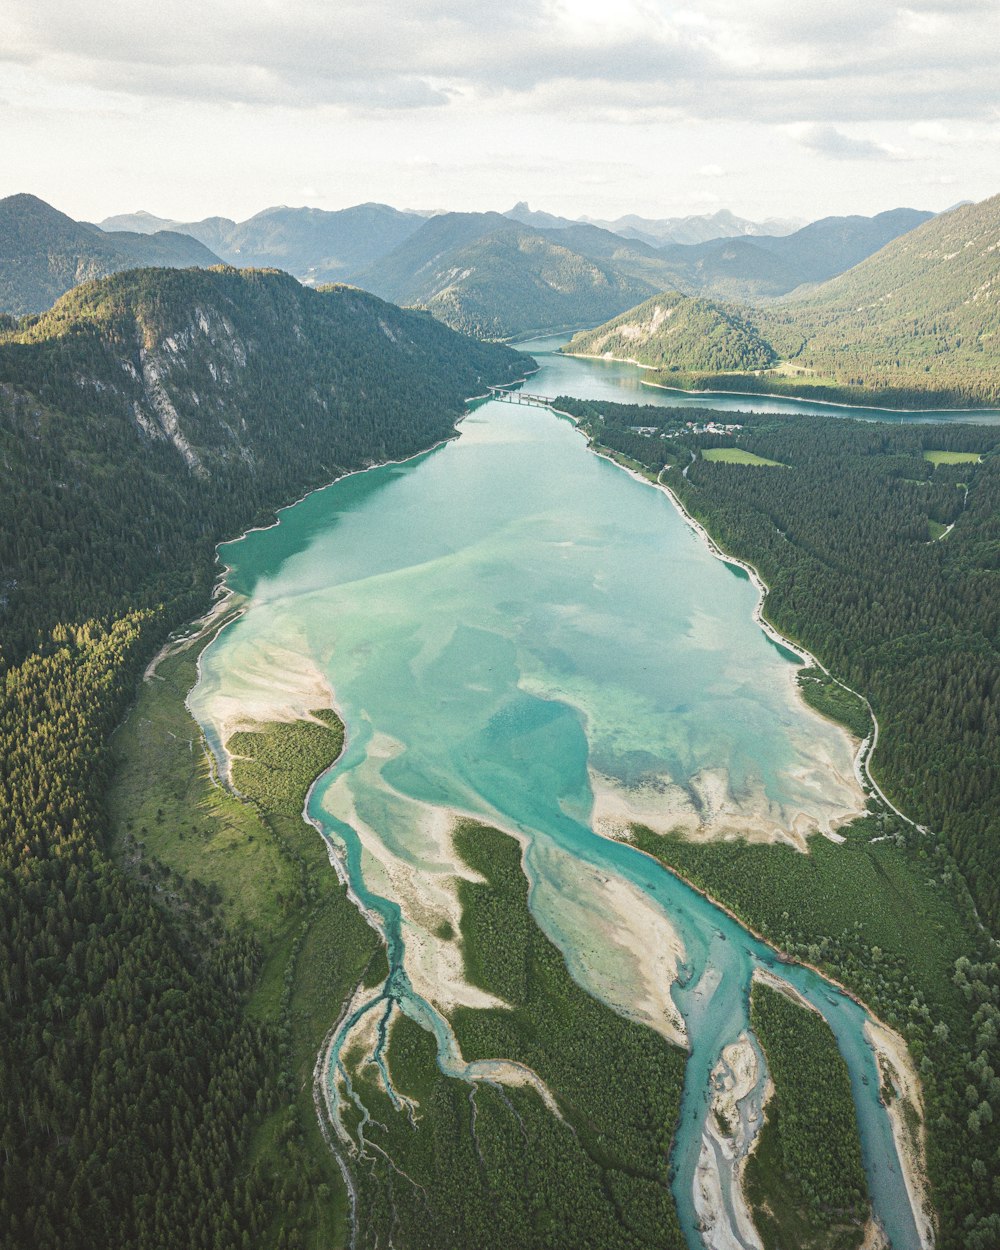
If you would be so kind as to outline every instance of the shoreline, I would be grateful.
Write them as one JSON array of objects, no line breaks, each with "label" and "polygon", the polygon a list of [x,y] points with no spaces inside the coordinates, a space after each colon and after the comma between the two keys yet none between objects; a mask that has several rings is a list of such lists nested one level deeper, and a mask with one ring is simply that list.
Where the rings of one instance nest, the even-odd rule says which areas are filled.
[{"label": "shoreline", "polygon": [[[751,398],[781,400],[792,403],[811,404],[848,410],[864,410],[897,414],[901,416],[920,416],[935,412],[951,414],[978,414],[987,413],[1000,415],[1000,409],[986,406],[951,408],[947,407],[905,408],[888,407],[874,403],[852,403],[765,391],[740,391],[706,388],[683,388],[642,378],[640,384],[682,395],[693,396],[724,396],[738,399],[744,396]],[[619,357],[614,355],[564,351],[560,349],[557,354],[567,357],[609,363],[627,364],[648,372],[657,372],[662,366],[646,364],[633,358]]]},{"label": "shoreline", "polygon": [[[809,656],[809,653],[782,637],[770,623],[763,619],[762,610],[764,597],[767,592],[767,588],[753,567],[733,557],[728,556],[715,544],[707,530],[687,514],[685,510],[670,488],[665,486],[660,482],[652,482],[636,473],[634,473],[625,466],[619,464],[618,467],[623,467],[639,480],[648,482],[647,484],[656,486],[665,491],[681,514],[686,518],[693,528],[700,532],[709,546],[711,553],[727,563],[744,569],[751,578],[760,595],[760,598],[754,613],[754,619],[769,636],[780,645],[785,646],[790,650],[794,650],[797,654]],[[342,880],[347,879],[347,885],[351,896],[351,900],[363,914],[368,922],[372,924],[372,913],[362,905],[356,894],[353,893],[346,867],[346,863],[339,863],[342,857],[336,854],[328,839],[324,835],[324,840],[327,844],[328,852],[331,861]],[[811,968],[821,976],[827,983],[835,986],[852,999],[860,1004],[872,1019],[882,1024],[865,1005],[859,998],[837,982],[827,974],[809,964],[804,964],[804,961],[791,959],[782,955],[779,951],[775,950],[776,957],[782,962],[786,963],[803,965]],[[323,778],[328,775],[330,769],[336,765],[338,760],[334,760],[323,769],[313,780],[307,793],[303,809],[303,815],[309,823],[320,829],[322,836],[322,830],[317,822],[308,815],[308,805],[316,787]],[[695,886],[690,886],[711,902],[725,912],[751,933],[755,932],[733,912],[711,899],[707,892],[699,890]],[[416,453],[412,456],[400,461],[393,461],[383,462],[387,464],[401,464],[420,456],[427,455],[431,451],[436,450],[447,442],[452,441],[451,437],[436,444],[432,447]],[[341,752],[336,759],[340,760],[347,746],[347,727],[346,722],[334,703],[332,705],[344,725],[344,744]],[[650,855],[650,858],[673,873],[680,880],[685,884],[690,885],[681,874]],[[484,819],[481,815],[476,815],[461,813],[454,809],[457,815],[470,817],[485,823],[488,818]],[[273,528],[281,522],[279,515],[272,524],[267,526],[255,527],[255,529],[264,529]],[[356,470],[353,472],[366,472],[373,468],[384,467],[380,464],[368,466],[363,469]],[[527,837],[523,836],[519,839],[522,843],[522,863],[524,859],[523,848]],[[314,488],[319,490],[335,484],[338,478],[322,487]],[[374,926],[379,930],[384,941],[386,936],[379,925]],[[527,871],[525,865],[525,872],[530,884],[531,876]],[[219,626],[219,633],[226,623],[232,622],[225,622]],[[760,935],[754,934],[762,941],[767,942]],[[770,943],[766,943],[769,949],[774,949]],[[595,448],[596,454],[603,454]],[[562,417],[569,415],[561,412]],[[290,504],[286,507],[296,506],[294,504]],[[877,742],[877,731],[874,738]],[[508,828],[503,832],[511,832]],[[343,476],[353,476],[351,473]],[[549,409],[555,413],[556,409]],[[310,491],[307,495],[316,492]],[[613,458],[606,456],[607,460]],[[818,667],[823,668],[823,666],[817,664]],[[254,531],[250,530],[247,534]]]},{"label": "shoreline", "polygon": [[[868,710],[874,728],[869,739],[860,740],[854,760],[855,775],[860,781],[862,773],[868,784],[885,806],[901,819],[921,833],[928,833],[927,829],[905,814],[889,799],[871,773],[870,764],[879,740],[879,724],[869,699],[840,680],[812,653],[800,643],[783,635],[764,615],[764,603],[770,590],[754,565],[725,551],[703,524],[688,511],[673,489],[661,480],[662,472],[654,479],[645,476],[619,460],[599,443],[588,438],[588,448],[595,454],[612,463],[637,481],[665,493],[683,519],[705,543],[710,553],[722,562],[744,571],[758,591],[759,599],[751,617],[774,644],[800,656],[802,667],[816,667],[843,689],[862,701]],[[579,429],[581,422],[571,414],[548,405],[548,409],[555,415],[568,419]],[[829,717],[823,718],[837,725],[854,740],[845,726]],[[819,716],[824,715],[810,707],[810,711]]]},{"label": "shoreline", "polygon": [[[882,412],[904,416],[920,417],[930,413],[967,414],[986,413],[1000,415],[1000,409],[985,407],[963,408],[949,408],[933,407],[912,409],[887,407],[872,403],[852,404],[839,401],[815,399],[803,396],[780,394],[775,392],[686,389],[642,379],[640,384],[683,395],[709,396],[716,395],[737,398],[743,397],[778,400],[801,404],[815,404],[819,406],[844,409],[849,412],[855,410]],[[618,358],[611,358],[621,363],[638,363]],[[639,365],[645,369],[655,369],[655,366]]]}]

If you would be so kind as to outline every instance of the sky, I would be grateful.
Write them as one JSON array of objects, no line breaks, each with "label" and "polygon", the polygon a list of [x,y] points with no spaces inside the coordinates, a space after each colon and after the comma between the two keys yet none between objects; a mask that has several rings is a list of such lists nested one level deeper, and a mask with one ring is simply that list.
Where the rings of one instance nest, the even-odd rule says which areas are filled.
[{"label": "sky", "polygon": [[651,0],[186,0],[143,5],[123,0],[0,0],[0,195],[30,191],[80,220],[143,209],[181,221],[219,214],[241,220],[274,203],[337,209],[369,200],[425,210],[505,210],[518,201],[564,216],[610,219],[629,213],[655,218],[729,210],[755,220],[876,212],[901,205],[934,210],[1000,193],[1000,0],[691,0],[683,5]]}]

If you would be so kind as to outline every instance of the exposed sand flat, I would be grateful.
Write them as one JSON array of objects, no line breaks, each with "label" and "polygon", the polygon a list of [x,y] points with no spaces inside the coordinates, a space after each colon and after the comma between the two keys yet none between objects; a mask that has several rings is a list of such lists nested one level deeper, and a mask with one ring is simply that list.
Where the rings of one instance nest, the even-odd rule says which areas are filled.
[{"label": "exposed sand flat", "polygon": [[751,842],[786,843],[806,852],[808,839],[813,833],[833,834],[837,827],[865,812],[865,799],[852,774],[841,771],[830,757],[817,759],[815,766],[800,768],[794,773],[803,807],[794,808],[771,801],[760,784],[749,788],[745,794],[734,795],[724,769],[704,769],[692,776],[686,788],[666,776],[637,787],[628,787],[591,767],[590,778],[594,799],[591,820],[594,831],[611,838],[628,839],[632,825],[641,824],[663,835],[676,832],[695,840],[744,838]]},{"label": "exposed sand flat", "polygon": [[761,1076],[757,1055],[746,1033],[725,1049],[712,1075],[714,1091],[713,1102],[706,1120],[694,1183],[694,1202],[706,1247],[710,1250],[763,1250],[742,1189],[745,1161],[755,1142],[762,1118],[754,1097]]},{"label": "exposed sand flat", "polygon": [[316,664],[309,658],[306,647],[285,646],[270,642],[242,642],[228,674],[225,691],[207,692],[205,711],[216,729],[220,741],[225,744],[233,734],[242,730],[252,730],[267,722],[289,722],[312,719],[315,710],[333,707],[333,693],[328,681]]},{"label": "exposed sand flat", "polygon": [[[482,881],[456,854],[451,835],[458,813],[410,799],[393,790],[380,778],[381,767],[402,749],[391,738],[378,734],[369,746],[367,760],[356,771],[365,773],[363,779],[346,772],[324,793],[324,806],[331,815],[354,829],[362,843],[364,880],[369,889],[399,904],[402,915],[401,929],[405,947],[404,962],[414,990],[446,1015],[458,1007],[487,1008],[506,1005],[501,1000],[467,983],[459,937],[461,913],[457,890],[458,880]],[[368,788],[377,785],[384,795],[384,811],[391,816],[392,846],[357,810],[352,782]],[[454,938],[439,936],[449,925]]]},{"label": "exposed sand flat", "polygon": [[534,844],[529,855],[529,872],[532,878],[534,910],[549,936],[564,953],[571,975],[584,989],[625,1016],[648,1025],[677,1046],[686,1046],[686,1028],[670,991],[685,956],[683,942],[663,910],[637,886],[590,865],[545,841]]},{"label": "exposed sand flat", "polygon": [[776,976],[765,968],[758,967],[753,970],[752,980],[760,982],[764,984],[789,998],[803,1008],[814,1013],[822,1018],[822,1014],[815,1005],[808,1001],[794,986]]},{"label": "exposed sand flat", "polygon": [[[869,1020],[865,1025],[865,1033],[875,1052],[884,1084],[890,1084],[897,1096],[888,1102],[888,1113],[906,1187],[922,1247],[928,1250],[934,1245],[933,1208],[930,1202],[926,1163],[926,1132],[921,1084],[911,1057],[902,1038],[882,1023]],[[916,1114],[918,1126],[913,1131],[903,1111],[903,1104],[908,1104]]]},{"label": "exposed sand flat", "polygon": [[[327,812],[356,831],[363,847],[363,871],[368,888],[400,905],[405,967],[415,990],[446,1016],[458,1007],[487,1008],[507,1005],[466,981],[460,938],[461,907],[457,889],[459,880],[482,881],[456,853],[451,835],[457,821],[470,819],[496,825],[488,813],[473,813],[422,803],[401,794],[385,781],[382,769],[403,747],[387,735],[376,734],[367,745],[365,762],[342,776],[323,795]],[[684,956],[683,944],[663,911],[636,886],[593,867],[540,837],[531,847],[528,868],[536,914],[545,920],[547,934],[565,954],[571,973],[581,986],[627,1017],[647,1024],[676,1045],[686,1045],[685,1024],[669,992]],[[381,800],[378,813],[359,812],[354,795],[377,789]],[[520,830],[502,828],[524,847],[528,841]],[[454,937],[442,937],[448,925]]]},{"label": "exposed sand flat", "polygon": [[468,1080],[531,1088],[537,1093],[548,1110],[559,1120],[564,1119],[554,1096],[539,1076],[530,1068],[514,1061],[506,1060],[479,1060],[467,1064],[464,1070],[464,1076]]}]

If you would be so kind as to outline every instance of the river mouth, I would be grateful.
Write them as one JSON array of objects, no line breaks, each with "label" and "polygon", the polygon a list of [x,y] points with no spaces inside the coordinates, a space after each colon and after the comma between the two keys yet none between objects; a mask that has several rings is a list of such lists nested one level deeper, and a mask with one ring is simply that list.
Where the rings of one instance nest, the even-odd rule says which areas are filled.
[{"label": "river mouth", "polygon": [[[849,735],[807,710],[795,690],[795,669],[751,620],[758,592],[716,561],[663,495],[589,453],[573,426],[545,411],[488,402],[464,422],[460,439],[403,465],[388,466],[339,482],[281,514],[280,524],[223,547],[230,587],[247,598],[246,610],[205,652],[191,707],[213,741],[224,743],[242,716],[257,721],[308,714],[321,701],[336,703],[348,729],[346,753],[312,789],[308,810],[389,941],[392,984],[351,1011],[334,1047],[367,1028],[376,1050],[384,1003],[392,999],[435,1033],[444,1070],[465,1074],[446,1020],[455,1006],[480,1006],[441,931],[455,923],[457,863],[448,831],[455,813],[472,815],[513,833],[524,845],[533,914],[585,989],[690,1050],[684,1112],[673,1147],[674,1195],[689,1244],[700,1245],[693,1191],[713,1068],[747,1030],[747,994],[754,969],[773,967],[828,1017],[851,1069],[873,1201],[898,1250],[919,1244],[899,1175],[884,1165],[895,1156],[862,1009],[809,970],[780,965],[767,947],[649,858],[605,836],[613,823],[660,812],[665,827],[725,836],[753,827],[760,836],[800,843],[809,832],[831,830],[858,809]],[[578,394],[590,375],[567,357],[548,367],[545,357],[531,387],[555,395],[574,366]]]}]

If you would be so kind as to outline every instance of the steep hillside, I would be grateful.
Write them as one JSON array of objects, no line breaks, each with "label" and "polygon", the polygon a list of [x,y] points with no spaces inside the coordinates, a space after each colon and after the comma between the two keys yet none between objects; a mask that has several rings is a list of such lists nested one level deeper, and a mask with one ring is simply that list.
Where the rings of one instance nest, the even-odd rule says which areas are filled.
[{"label": "steep hillside", "polygon": [[[0,338],[0,629],[6,654],[20,651],[55,621],[116,612],[124,601],[145,606],[182,599],[197,607],[211,574],[211,545],[218,537],[311,486],[375,461],[409,455],[449,435],[467,397],[479,391],[484,379],[503,381],[522,376],[528,359],[515,352],[466,340],[420,313],[406,313],[349,287],[312,292],[284,274],[249,270],[177,271],[143,270],[84,285],[64,297],[49,313]],[[206,558],[197,584],[181,574],[196,550]]]},{"label": "steep hillside", "polygon": [[238,266],[282,268],[309,285],[352,279],[356,273],[389,252],[423,224],[425,218],[374,202],[335,211],[307,208],[271,207],[240,223],[217,216],[197,222],[173,222],[142,212],[109,218],[100,223],[103,230],[122,229],[145,231],[168,228],[199,240],[225,261]]},{"label": "steep hillside", "polygon": [[860,262],[893,240],[931,218],[931,213],[903,208],[872,216],[827,217],[785,236],[721,238],[690,246],[673,245],[662,247],[659,254],[667,263],[677,288],[688,292],[729,299],[751,299],[783,295],[802,285],[825,281]]},{"label": "steep hillside", "polygon": [[754,363],[749,351],[744,364],[698,364],[696,351],[684,355],[670,339],[671,324],[663,318],[653,329],[644,306],[630,311],[621,322],[630,329],[628,341],[620,341],[620,325],[600,326],[586,341],[606,343],[600,350],[669,371],[660,380],[671,386],[766,392],[858,404],[873,403],[890,407],[987,406],[1000,404],[1000,202],[1000,196],[934,217],[898,238],[850,270],[813,290],[754,308],[729,304],[717,310],[723,319],[764,350]]},{"label": "steep hillside", "polygon": [[656,296],[595,330],[576,334],[565,349],[568,353],[628,359],[659,368],[713,371],[763,368],[775,360],[772,349],[747,322],[723,307],[704,300],[673,292]]},{"label": "steep hillside", "polygon": [[0,311],[18,315],[44,311],[74,285],[137,266],[187,267],[216,265],[220,259],[200,242],[183,235],[160,230],[147,234],[124,232],[106,233],[89,224],[76,222],[36,197],[22,194],[0,199]]},{"label": "steep hillside", "polygon": [[346,1202],[339,1173],[316,1128],[309,1077],[326,1021],[313,1041],[312,1014],[349,997],[379,949],[299,815],[309,782],[337,756],[342,740],[333,713],[282,738],[274,765],[243,756],[248,775],[280,776],[290,795],[280,810],[258,791],[251,809],[212,785],[182,700],[194,677],[194,656],[178,656],[165,728],[164,677],[143,688],[153,720],[140,718],[137,737],[151,750],[130,790],[139,804],[159,784],[149,823],[193,854],[182,870],[164,863],[141,816],[110,837],[107,785],[116,758],[109,741],[134,698],[145,664],[172,628],[208,607],[217,544],[344,469],[414,452],[445,436],[482,378],[511,379],[528,361],[510,350],[464,340],[425,315],[403,312],[357,290],[311,291],[274,272],[141,270],[78,287],[47,314],[3,334],[0,351],[0,993],[0,1243],[7,1250],[106,1246],[148,1250],[345,1245]]},{"label": "steep hillside", "polygon": [[395,302],[425,307],[448,325],[486,339],[508,338],[531,331],[604,320],[663,288],[664,267],[651,247],[630,242],[586,224],[554,229],[531,228],[497,213],[444,214],[432,219],[393,252],[357,278],[360,284]]},{"label": "steep hillside", "polygon": [[996,403],[1000,392],[1000,195],[977,204],[961,207],[930,220],[850,270],[812,292],[761,312],[758,321],[763,333],[789,351],[798,339],[795,364],[844,384],[876,389],[909,388],[917,391],[954,390],[971,400]]}]

